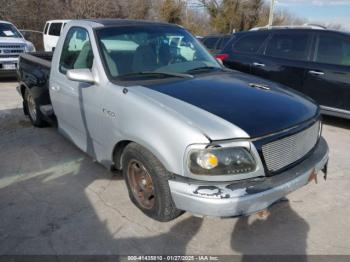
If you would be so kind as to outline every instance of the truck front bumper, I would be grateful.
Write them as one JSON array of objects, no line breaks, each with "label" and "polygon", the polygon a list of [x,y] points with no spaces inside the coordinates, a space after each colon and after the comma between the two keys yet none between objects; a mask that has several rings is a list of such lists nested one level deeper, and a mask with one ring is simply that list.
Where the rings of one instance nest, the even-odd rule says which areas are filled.
[{"label": "truck front bumper", "polygon": [[177,208],[190,212],[194,214],[219,217],[230,217],[235,216],[248,215],[265,209],[288,194],[307,184],[314,174],[326,168],[328,161],[328,146],[325,140],[321,138],[313,152],[309,157],[299,164],[288,170],[280,174],[270,177],[266,177],[223,183],[217,183],[200,181],[192,182],[186,182],[174,180],[169,181],[169,183],[173,199]]}]

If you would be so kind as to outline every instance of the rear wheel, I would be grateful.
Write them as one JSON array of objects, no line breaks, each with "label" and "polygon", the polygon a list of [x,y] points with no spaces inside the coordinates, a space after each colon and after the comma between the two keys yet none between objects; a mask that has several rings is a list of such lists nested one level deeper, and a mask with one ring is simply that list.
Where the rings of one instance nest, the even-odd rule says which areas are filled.
[{"label": "rear wheel", "polygon": [[153,154],[144,148],[135,143],[131,143],[125,148],[122,161],[123,163],[123,173],[128,189],[130,198],[135,205],[144,213],[148,216],[159,221],[169,221],[181,215],[182,211],[176,208],[172,199],[168,181],[170,174]]},{"label": "rear wheel", "polygon": [[26,108],[27,113],[28,111],[28,115],[32,124],[37,127],[42,127],[47,125],[46,121],[45,121],[43,116],[38,105],[37,104],[33,96],[29,90],[25,90],[24,99],[24,105]]}]

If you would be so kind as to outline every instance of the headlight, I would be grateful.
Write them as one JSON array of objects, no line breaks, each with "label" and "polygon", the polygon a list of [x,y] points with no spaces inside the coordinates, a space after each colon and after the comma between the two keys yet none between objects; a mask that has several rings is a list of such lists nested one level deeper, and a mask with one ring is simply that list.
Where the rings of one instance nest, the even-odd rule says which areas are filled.
[{"label": "headlight", "polygon": [[36,50],[33,44],[29,42],[28,41],[25,47],[25,51],[28,52],[35,52]]},{"label": "headlight", "polygon": [[238,174],[251,172],[256,169],[256,164],[254,158],[246,148],[241,147],[223,148],[218,147],[216,148],[211,148],[200,150],[194,150],[190,152],[188,164],[191,173],[198,175],[221,175]]}]

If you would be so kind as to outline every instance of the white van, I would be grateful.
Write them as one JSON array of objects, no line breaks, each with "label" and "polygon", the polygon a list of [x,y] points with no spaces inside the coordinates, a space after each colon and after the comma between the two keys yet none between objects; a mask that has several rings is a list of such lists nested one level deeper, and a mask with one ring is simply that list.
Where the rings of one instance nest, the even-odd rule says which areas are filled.
[{"label": "white van", "polygon": [[55,48],[62,30],[66,24],[66,23],[70,21],[71,20],[51,20],[46,22],[43,33],[43,38],[44,50],[50,52]]}]

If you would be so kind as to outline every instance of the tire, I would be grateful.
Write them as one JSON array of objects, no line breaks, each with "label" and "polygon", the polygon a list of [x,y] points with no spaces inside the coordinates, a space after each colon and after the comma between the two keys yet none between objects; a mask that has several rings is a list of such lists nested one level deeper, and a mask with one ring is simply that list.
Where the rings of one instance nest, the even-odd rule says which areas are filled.
[{"label": "tire", "polygon": [[44,117],[40,110],[40,109],[37,103],[31,93],[30,90],[26,89],[24,95],[24,106],[26,107],[25,109],[28,114],[30,120],[33,126],[39,127],[43,127],[47,126],[47,122],[44,119]]},{"label": "tire", "polygon": [[[135,143],[130,143],[125,149],[122,157],[123,175],[129,192],[129,196],[132,202],[146,215],[158,221],[164,222],[172,220],[181,215],[184,212],[176,208],[171,195],[168,180],[171,174],[167,171],[156,157],[146,149]],[[153,195],[149,197],[145,192],[143,197],[138,197],[143,194],[140,193],[139,186],[135,185],[135,173],[139,178],[143,173],[141,181],[148,181],[144,183],[145,188],[150,188],[150,180],[153,188]],[[143,184],[139,182],[138,184]]]}]

